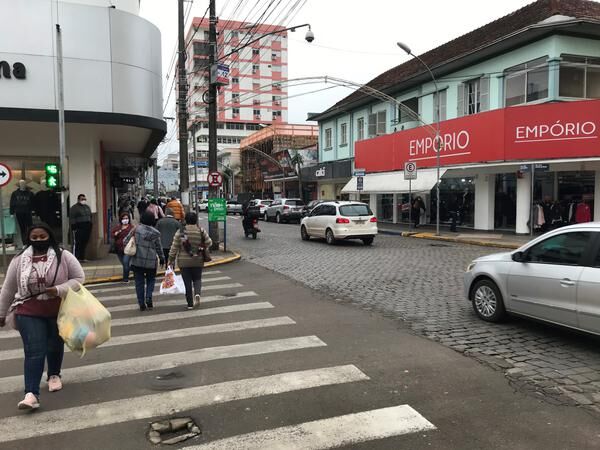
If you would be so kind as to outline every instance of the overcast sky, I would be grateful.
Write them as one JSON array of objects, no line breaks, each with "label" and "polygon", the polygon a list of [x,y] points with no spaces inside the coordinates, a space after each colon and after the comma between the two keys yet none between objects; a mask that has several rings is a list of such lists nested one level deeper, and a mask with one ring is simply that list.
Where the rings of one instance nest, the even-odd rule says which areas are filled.
[{"label": "overcast sky", "polygon": [[[505,0],[496,2],[477,0],[421,0],[417,1],[399,0],[217,0],[216,9],[220,19],[256,19],[269,3],[279,6],[267,22],[279,23],[294,4],[302,8],[294,9],[293,19],[283,21],[286,26],[310,23],[316,38],[311,45],[304,40],[305,28],[288,35],[289,79],[328,75],[364,84],[387,69],[406,61],[408,57],[396,45],[396,41],[403,41],[411,47],[414,53],[420,54],[509,13],[531,2],[527,0]],[[162,33],[163,79],[163,96],[167,98],[173,74],[168,72],[177,41],[177,0],[141,0],[141,15],[158,26]],[[289,99],[289,123],[305,123],[307,113],[323,111],[351,92],[348,88],[338,87],[306,95],[301,93],[326,88],[325,83],[291,88],[287,94],[294,97]],[[192,5],[192,16],[202,17],[208,6],[208,0],[193,0]],[[165,110],[165,116],[175,117],[174,93]],[[162,149],[161,154],[176,151],[176,135],[168,149]]]}]

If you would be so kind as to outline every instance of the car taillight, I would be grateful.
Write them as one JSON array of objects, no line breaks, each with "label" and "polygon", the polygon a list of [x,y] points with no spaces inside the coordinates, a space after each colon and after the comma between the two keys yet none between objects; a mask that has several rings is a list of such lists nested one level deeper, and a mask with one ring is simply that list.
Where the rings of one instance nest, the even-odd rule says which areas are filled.
[{"label": "car taillight", "polygon": [[287,210],[291,208],[287,205],[286,205],[282,208],[285,210]]},{"label": "car taillight", "polygon": [[341,224],[349,224],[350,222],[350,220],[346,218],[337,218],[336,221],[336,223]]},{"label": "car taillight", "polygon": [[370,220],[370,222],[375,223],[377,222],[377,218],[376,217],[372,217]]}]

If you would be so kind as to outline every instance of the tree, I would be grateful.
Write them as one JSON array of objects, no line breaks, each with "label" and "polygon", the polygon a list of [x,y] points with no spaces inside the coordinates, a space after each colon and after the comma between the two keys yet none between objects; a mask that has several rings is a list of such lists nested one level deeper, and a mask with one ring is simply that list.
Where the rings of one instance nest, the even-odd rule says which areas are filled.
[{"label": "tree", "polygon": [[298,177],[299,189],[299,195],[302,200],[304,200],[302,181],[301,170],[304,163],[304,159],[300,152],[296,151],[295,155],[291,159],[291,164],[294,168],[296,172]]}]

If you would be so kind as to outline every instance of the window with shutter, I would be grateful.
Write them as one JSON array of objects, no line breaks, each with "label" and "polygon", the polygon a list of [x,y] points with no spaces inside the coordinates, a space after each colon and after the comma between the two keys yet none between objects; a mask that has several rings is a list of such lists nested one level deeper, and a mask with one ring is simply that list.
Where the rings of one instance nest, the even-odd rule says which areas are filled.
[{"label": "window with shutter", "polygon": [[377,132],[377,114],[369,114],[368,119],[368,136],[371,137],[376,136]]},{"label": "window with shutter", "polygon": [[488,76],[480,78],[479,88],[480,90],[480,103],[479,108],[477,112],[481,112],[489,110],[489,90],[490,80]]},{"label": "window with shutter", "polygon": [[457,117],[461,117],[465,114],[465,110],[464,106],[465,104],[464,100],[465,94],[465,85],[461,82],[457,87]]},{"label": "window with shutter", "polygon": [[387,116],[386,111],[379,111],[377,114],[377,128],[376,133],[377,135],[381,135],[386,134],[387,130],[386,117]]}]

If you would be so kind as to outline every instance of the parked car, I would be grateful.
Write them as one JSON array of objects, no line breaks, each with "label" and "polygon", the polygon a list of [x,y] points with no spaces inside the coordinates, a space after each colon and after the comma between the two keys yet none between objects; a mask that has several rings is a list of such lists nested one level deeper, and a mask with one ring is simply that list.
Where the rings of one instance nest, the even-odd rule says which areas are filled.
[{"label": "parked car", "polygon": [[199,211],[207,211],[208,207],[208,200],[206,199],[200,199],[198,203]]},{"label": "parked car", "polygon": [[336,240],[357,239],[362,240],[365,245],[371,245],[378,232],[377,223],[377,219],[373,214],[368,205],[364,203],[347,201],[337,201],[333,202],[324,202],[316,206],[301,222],[301,236],[303,240],[308,240],[312,237],[316,237],[325,238],[328,244],[333,245]]},{"label": "parked car", "polygon": [[237,214],[241,215],[242,213],[242,204],[236,201],[228,201],[226,204],[227,214]]},{"label": "parked car", "polygon": [[312,200],[305,205],[302,211],[302,217],[306,217],[317,205],[329,200]]},{"label": "parked car", "polygon": [[302,211],[305,204],[301,199],[279,199],[274,201],[266,210],[266,221],[274,220],[278,223],[284,222],[288,223],[291,221],[301,221]]},{"label": "parked car", "polygon": [[267,208],[273,203],[273,200],[252,199],[249,203],[249,207],[254,207],[258,206],[260,209],[260,217],[267,221],[266,212]]},{"label": "parked car", "polygon": [[509,314],[519,315],[600,335],[600,221],[563,227],[540,236],[515,251],[494,254],[478,258],[468,265],[464,278],[465,292],[477,315],[485,321],[499,322]]}]

